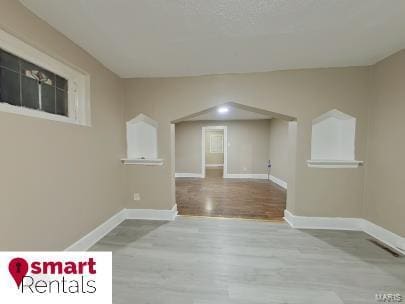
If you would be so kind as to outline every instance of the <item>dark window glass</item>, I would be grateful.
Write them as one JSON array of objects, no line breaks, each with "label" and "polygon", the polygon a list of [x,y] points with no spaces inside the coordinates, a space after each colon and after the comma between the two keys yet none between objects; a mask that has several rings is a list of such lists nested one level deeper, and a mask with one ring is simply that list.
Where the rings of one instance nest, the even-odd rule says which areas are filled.
[{"label": "dark window glass", "polygon": [[11,54],[0,49],[0,102],[4,102],[15,105],[43,111],[54,114],[68,116],[68,81],[65,79],[45,69]]},{"label": "dark window glass", "polygon": [[44,84],[42,84],[41,87],[41,109],[46,112],[55,114],[55,87]]},{"label": "dark window glass", "polygon": [[54,86],[55,84],[55,74],[38,66],[24,60],[21,60],[21,74],[26,76],[37,80],[49,85]]},{"label": "dark window glass", "polygon": [[57,75],[55,75],[55,77],[56,87],[63,90],[67,91],[67,80]]},{"label": "dark window glass", "polygon": [[61,115],[67,116],[68,114],[68,108],[67,95],[66,91],[60,90],[61,89],[56,89],[56,114]]},{"label": "dark window glass", "polygon": [[0,102],[5,102],[14,105],[21,106],[20,97],[20,81],[19,74],[15,72],[8,70],[4,68],[0,68]]},{"label": "dark window glass", "polygon": [[4,67],[11,70],[18,72],[19,70],[19,58],[0,49],[0,67]]},{"label": "dark window glass", "polygon": [[35,80],[27,77],[22,76],[21,81],[22,79],[22,106],[27,107],[33,109],[39,109],[39,95],[38,91],[39,91],[38,81]]}]

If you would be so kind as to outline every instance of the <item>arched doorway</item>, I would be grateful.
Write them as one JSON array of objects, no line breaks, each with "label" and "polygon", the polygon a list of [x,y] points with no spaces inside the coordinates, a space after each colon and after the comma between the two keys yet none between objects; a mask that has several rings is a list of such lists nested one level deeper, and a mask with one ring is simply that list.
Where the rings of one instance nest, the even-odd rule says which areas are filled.
[{"label": "arched doorway", "polygon": [[295,170],[294,165],[296,135],[293,130],[297,121],[292,117],[232,102],[216,106],[173,121],[175,134],[174,147],[175,188],[177,208],[180,215],[247,218],[252,219],[279,220],[283,218],[287,203],[288,193],[288,181],[295,178],[294,174]]}]

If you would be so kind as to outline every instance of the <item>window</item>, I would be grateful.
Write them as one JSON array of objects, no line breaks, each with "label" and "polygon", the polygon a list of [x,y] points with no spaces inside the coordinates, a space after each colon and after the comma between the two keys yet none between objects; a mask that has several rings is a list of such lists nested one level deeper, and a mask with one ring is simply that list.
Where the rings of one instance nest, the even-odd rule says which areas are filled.
[{"label": "window", "polygon": [[210,137],[210,153],[223,153],[223,135],[219,134],[211,134]]},{"label": "window", "polygon": [[78,124],[85,125],[90,125],[90,81],[88,74],[61,62],[34,48],[0,29],[0,111]]},{"label": "window", "polygon": [[8,104],[42,111],[58,115],[68,116],[68,83],[66,79],[49,71],[0,49],[0,102]]}]

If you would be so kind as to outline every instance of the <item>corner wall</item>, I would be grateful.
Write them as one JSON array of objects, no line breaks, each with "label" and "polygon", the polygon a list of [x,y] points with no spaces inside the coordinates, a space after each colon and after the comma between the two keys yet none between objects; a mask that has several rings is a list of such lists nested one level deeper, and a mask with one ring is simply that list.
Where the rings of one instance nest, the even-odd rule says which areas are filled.
[{"label": "corner wall", "polygon": [[370,122],[368,132],[368,156],[365,165],[366,170],[365,185],[365,196],[363,208],[364,217],[374,223],[405,237],[405,164],[404,160],[405,150],[405,142],[404,138],[405,130],[405,50],[389,57],[375,65],[372,70],[373,91],[370,106]]},{"label": "corner wall", "polygon": [[269,158],[272,164],[271,171],[271,175],[288,183],[289,165],[289,138],[288,125],[290,122],[275,118],[270,120],[269,152]]},{"label": "corner wall", "polygon": [[125,135],[124,131],[122,83],[120,79],[71,41],[34,15],[17,1],[11,0],[0,0],[0,28],[12,34],[51,56],[78,67],[91,75],[91,106],[92,126],[88,127],[0,112],[0,146],[0,250],[62,250],[71,245],[124,207],[124,196],[126,192],[123,166],[119,160],[125,153]]}]

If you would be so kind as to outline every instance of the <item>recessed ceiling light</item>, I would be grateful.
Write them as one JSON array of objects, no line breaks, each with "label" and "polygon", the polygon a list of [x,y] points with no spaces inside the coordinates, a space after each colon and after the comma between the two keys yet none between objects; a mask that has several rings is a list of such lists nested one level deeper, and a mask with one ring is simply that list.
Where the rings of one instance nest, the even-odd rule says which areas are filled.
[{"label": "recessed ceiling light", "polygon": [[228,112],[230,110],[226,107],[221,107],[217,109],[218,113],[219,113],[223,114]]}]

